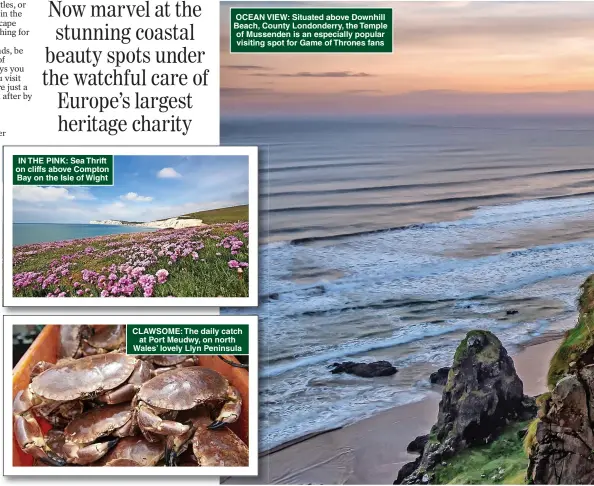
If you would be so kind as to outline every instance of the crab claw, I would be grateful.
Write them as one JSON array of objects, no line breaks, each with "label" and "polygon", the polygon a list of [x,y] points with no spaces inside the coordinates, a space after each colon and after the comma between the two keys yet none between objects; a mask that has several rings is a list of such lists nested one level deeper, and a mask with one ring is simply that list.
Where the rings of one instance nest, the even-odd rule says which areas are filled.
[{"label": "crab claw", "polygon": [[221,420],[216,420],[211,423],[211,424],[207,426],[208,429],[213,430],[220,428],[225,425],[225,424],[226,423]]},{"label": "crab claw", "polygon": [[210,424],[207,428],[212,430],[217,429],[226,424],[230,424],[238,420],[241,411],[242,401],[241,396],[236,388],[230,385],[228,388],[226,400],[215,421]]},{"label": "crab claw", "polygon": [[187,432],[177,435],[170,435],[167,439],[165,449],[165,462],[166,466],[173,467],[177,466],[177,460],[179,456],[185,452],[196,430],[196,428],[190,420],[187,424],[190,428]]},{"label": "crab claw", "polygon": [[147,440],[151,441],[150,434],[169,435],[180,435],[185,434],[190,430],[190,426],[171,420],[164,420],[155,414],[154,410],[145,405],[140,405],[137,410],[136,420],[141,430],[147,439]]},{"label": "crab claw", "polygon": [[16,415],[14,418],[15,437],[21,449],[24,452],[45,463],[52,466],[64,466],[67,462],[51,450],[46,443],[42,432],[36,419],[28,412],[23,415]]},{"label": "crab claw", "polygon": [[66,460],[65,460],[50,450],[45,451],[45,456],[38,457],[40,461],[51,466],[57,467],[61,467],[66,465]]},{"label": "crab claw", "polygon": [[168,467],[176,467],[177,465],[177,459],[178,455],[176,451],[172,449],[169,448],[168,444],[165,449],[165,465]]},{"label": "crab claw", "polygon": [[108,441],[91,444],[86,446],[82,446],[73,442],[66,442],[64,448],[68,463],[80,465],[86,465],[96,461],[102,457],[119,442],[119,438]]}]

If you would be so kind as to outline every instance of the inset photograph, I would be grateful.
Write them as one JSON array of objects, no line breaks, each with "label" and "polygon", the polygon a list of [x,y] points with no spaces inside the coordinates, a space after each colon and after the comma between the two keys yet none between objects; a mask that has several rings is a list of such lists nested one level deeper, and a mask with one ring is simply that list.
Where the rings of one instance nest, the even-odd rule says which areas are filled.
[{"label": "inset photograph", "polygon": [[[24,324],[33,321],[31,317],[5,318],[5,345],[12,340],[12,353],[5,354],[5,430],[12,430],[12,449],[5,450],[5,474],[71,474],[85,474],[83,467],[134,468],[161,468],[161,474],[236,475],[256,475],[257,464],[255,432],[256,410],[250,411],[250,400],[255,408],[256,374],[249,371],[250,364],[256,362],[250,350],[256,349],[256,319],[252,317],[233,318],[227,317],[185,318],[188,324]],[[6,363],[6,357],[11,355],[13,361]]]},{"label": "inset photograph", "polygon": [[107,305],[135,305],[130,301],[138,301],[145,305],[189,305],[237,306],[257,305],[257,149],[236,147],[157,148],[61,147],[11,147],[5,149],[5,291],[5,305],[96,305],[97,299],[109,299]]}]

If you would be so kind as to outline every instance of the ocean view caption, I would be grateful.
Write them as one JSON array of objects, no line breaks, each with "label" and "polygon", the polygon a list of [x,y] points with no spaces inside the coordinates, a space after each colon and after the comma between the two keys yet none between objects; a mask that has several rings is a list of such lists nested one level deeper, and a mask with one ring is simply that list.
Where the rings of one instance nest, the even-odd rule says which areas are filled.
[{"label": "ocean view caption", "polygon": [[245,355],[249,354],[249,327],[246,323],[236,325],[127,325],[126,354],[184,355],[189,354],[195,355],[204,354],[226,354]]},{"label": "ocean view caption", "polygon": [[333,8],[329,9],[313,8],[231,8],[231,26],[230,53],[250,52],[255,53],[295,52],[312,53],[337,53],[341,52],[392,53],[392,10],[388,8]]}]

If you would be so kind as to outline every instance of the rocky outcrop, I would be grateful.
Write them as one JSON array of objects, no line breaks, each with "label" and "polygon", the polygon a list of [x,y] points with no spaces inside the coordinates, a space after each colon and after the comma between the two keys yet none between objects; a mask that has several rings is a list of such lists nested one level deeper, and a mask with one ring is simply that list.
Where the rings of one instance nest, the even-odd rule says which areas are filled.
[{"label": "rocky outcrop", "polygon": [[425,434],[427,435],[422,435],[417,437],[411,441],[407,447],[407,452],[413,454],[422,454],[423,451],[429,439],[429,434]]},{"label": "rocky outcrop", "polygon": [[345,373],[367,378],[371,377],[390,376],[396,373],[397,369],[392,364],[387,361],[380,361],[369,363],[358,363],[350,361],[339,363],[333,363],[332,366],[331,373],[336,374],[341,373]]},{"label": "rocky outcrop", "polygon": [[530,447],[530,460],[527,477],[535,484],[594,484],[594,431],[592,425],[594,418],[594,365],[588,365],[561,379],[557,384],[550,396],[541,406],[535,436]]},{"label": "rocky outcrop", "polygon": [[436,384],[441,386],[445,386],[447,382],[450,369],[450,367],[442,367],[435,372],[431,373],[430,377],[430,381],[432,384]]},{"label": "rocky outcrop", "polygon": [[536,415],[536,406],[534,400],[523,395],[523,383],[517,374],[512,360],[498,338],[488,331],[470,331],[457,348],[451,370],[440,401],[437,422],[431,429],[430,437],[419,458],[413,463],[409,463],[403,469],[406,475],[401,473],[394,484],[425,484],[432,481],[432,469],[441,462],[449,458],[462,449],[477,444],[485,444],[495,439],[505,426],[511,422],[528,419]]}]

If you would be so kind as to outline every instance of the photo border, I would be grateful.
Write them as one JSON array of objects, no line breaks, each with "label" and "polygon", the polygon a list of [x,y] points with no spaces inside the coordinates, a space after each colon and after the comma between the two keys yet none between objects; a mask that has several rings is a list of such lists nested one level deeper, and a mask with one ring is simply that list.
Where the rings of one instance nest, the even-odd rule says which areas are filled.
[{"label": "photo border", "polygon": [[[3,396],[4,412],[3,423],[5,443],[3,458],[3,476],[94,476],[98,474],[102,476],[192,476],[196,477],[209,476],[258,476],[258,352],[258,316],[125,316],[121,315],[105,316],[84,316],[80,315],[58,316],[9,315],[3,317],[3,346],[4,351]],[[12,401],[12,330],[14,325],[47,325],[59,323],[66,325],[87,324],[162,324],[166,319],[178,324],[249,324],[249,364],[251,369],[249,373],[249,395],[250,407],[248,419],[248,427],[250,444],[249,451],[249,465],[245,467],[165,467],[161,468],[149,467],[113,467],[109,468],[92,466],[83,467],[53,467],[12,466],[12,446],[13,440]]]},{"label": "photo border", "polygon": [[[3,239],[4,251],[3,274],[4,289],[2,307],[42,306],[47,307],[89,307],[93,306],[128,307],[144,306],[183,307],[258,307],[258,148],[254,146],[132,146],[106,145],[102,146],[78,145],[5,145],[1,151],[4,163],[3,180]],[[250,270],[250,278],[247,297],[176,297],[172,299],[165,297],[143,297],[107,298],[95,297],[51,299],[39,297],[13,297],[13,290],[13,234],[12,230],[13,220],[13,187],[12,183],[13,157],[17,150],[21,151],[27,149],[27,155],[66,155],[73,154],[80,155],[102,153],[117,156],[135,155],[176,156],[220,156],[231,155],[248,157],[248,192],[250,244],[248,249]]]}]

